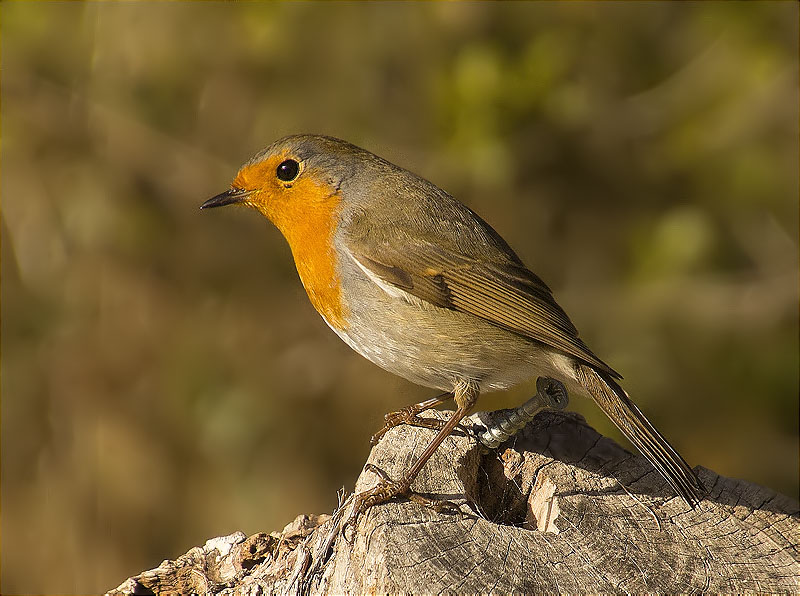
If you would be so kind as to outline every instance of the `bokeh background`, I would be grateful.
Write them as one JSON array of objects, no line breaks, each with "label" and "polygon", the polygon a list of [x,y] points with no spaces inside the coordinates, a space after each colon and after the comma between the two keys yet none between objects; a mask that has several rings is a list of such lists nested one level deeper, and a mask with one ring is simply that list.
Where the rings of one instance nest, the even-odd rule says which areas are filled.
[{"label": "bokeh background", "polygon": [[[625,387],[690,462],[798,495],[798,5],[794,3],[95,3],[2,2],[2,593],[96,593],[218,534],[278,530],[298,513],[331,512],[339,487],[352,488],[384,413],[430,396],[432,392],[389,375],[352,352],[330,332],[306,300],[283,238],[264,220],[247,210],[198,211],[198,204],[227,187],[241,162],[283,134],[315,131],[345,138],[433,180],[482,214],[552,288],[590,346],[626,377]],[[481,400],[484,410],[515,404],[530,393],[532,385]],[[571,403],[605,434],[620,436],[587,400]]]}]

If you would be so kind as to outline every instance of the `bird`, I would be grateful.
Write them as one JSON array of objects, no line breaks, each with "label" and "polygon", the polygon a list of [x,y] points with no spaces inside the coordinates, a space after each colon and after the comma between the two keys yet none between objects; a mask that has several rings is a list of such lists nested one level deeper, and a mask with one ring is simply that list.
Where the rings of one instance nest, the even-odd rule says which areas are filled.
[{"label": "bird", "polygon": [[413,420],[423,410],[453,398],[457,408],[423,452],[398,480],[382,474],[377,485],[357,495],[358,512],[410,492],[411,484],[436,449],[474,407],[482,392],[508,389],[537,375],[560,380],[569,392],[589,396],[692,509],[698,505],[706,492],[694,471],[634,403],[619,383],[622,377],[589,349],[545,282],[532,272],[498,233],[474,211],[431,182],[368,151],[340,139],[324,135],[300,134],[281,138],[252,157],[238,171],[229,189],[203,202],[201,209],[237,204],[253,208],[269,219],[288,241],[298,274],[310,301],[327,324],[348,346],[383,369],[443,394],[388,415],[386,428]]}]

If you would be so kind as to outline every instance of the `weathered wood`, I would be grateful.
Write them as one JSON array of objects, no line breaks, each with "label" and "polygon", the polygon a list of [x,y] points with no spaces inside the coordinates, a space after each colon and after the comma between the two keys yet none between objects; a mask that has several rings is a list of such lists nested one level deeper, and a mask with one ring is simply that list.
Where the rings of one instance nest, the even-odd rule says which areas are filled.
[{"label": "weathered wood", "polygon": [[[798,502],[749,482],[724,478],[699,467],[700,478],[709,489],[709,496],[693,511],[675,496],[646,461],[598,434],[576,413],[542,413],[512,441],[490,453],[465,432],[447,439],[422,472],[413,487],[420,492],[459,504],[462,514],[441,513],[409,501],[390,502],[367,511],[342,534],[337,530],[348,513],[348,502],[332,516],[300,516],[280,533],[230,536],[215,539],[181,557],[128,580],[109,594],[191,593],[230,594],[307,593],[432,593],[653,592],[800,593],[800,523]],[[396,478],[426,446],[434,430],[402,426],[390,431],[373,450],[368,461]],[[378,481],[375,474],[367,471],[358,480],[356,490],[363,490]]]}]

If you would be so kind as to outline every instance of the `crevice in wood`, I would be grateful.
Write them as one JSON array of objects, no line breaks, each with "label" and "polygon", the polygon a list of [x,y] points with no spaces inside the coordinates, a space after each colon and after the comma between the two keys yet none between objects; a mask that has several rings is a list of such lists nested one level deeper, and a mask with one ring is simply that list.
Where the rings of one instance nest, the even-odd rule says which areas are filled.
[{"label": "crevice in wood", "polygon": [[[710,495],[694,510],[686,506],[644,460],[597,433],[577,414],[551,412],[538,415],[519,435],[491,452],[480,446],[468,432],[449,437],[424,468],[412,488],[424,494],[453,501],[460,506],[460,514],[441,513],[406,500],[394,501],[372,508],[359,517],[345,538],[339,528],[348,515],[348,500],[332,515],[301,515],[280,532],[260,533],[247,537],[241,533],[209,540],[205,545],[127,580],[109,594],[296,594],[383,593],[700,592],[800,593],[800,522],[798,502],[761,486],[720,476],[702,467],[696,468]],[[369,462],[398,478],[409,459],[427,444],[434,430],[401,426],[388,432],[370,454]],[[376,482],[375,473],[363,472],[355,488],[362,491]],[[443,412],[429,412],[428,416],[443,417]]]}]

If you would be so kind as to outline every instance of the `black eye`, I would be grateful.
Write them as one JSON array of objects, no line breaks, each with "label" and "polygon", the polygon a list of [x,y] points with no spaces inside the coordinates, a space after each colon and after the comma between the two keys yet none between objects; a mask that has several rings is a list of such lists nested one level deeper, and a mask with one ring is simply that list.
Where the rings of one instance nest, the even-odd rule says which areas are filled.
[{"label": "black eye", "polygon": [[299,163],[291,158],[282,162],[277,168],[277,175],[278,179],[285,182],[289,182],[295,179],[299,172]]}]

